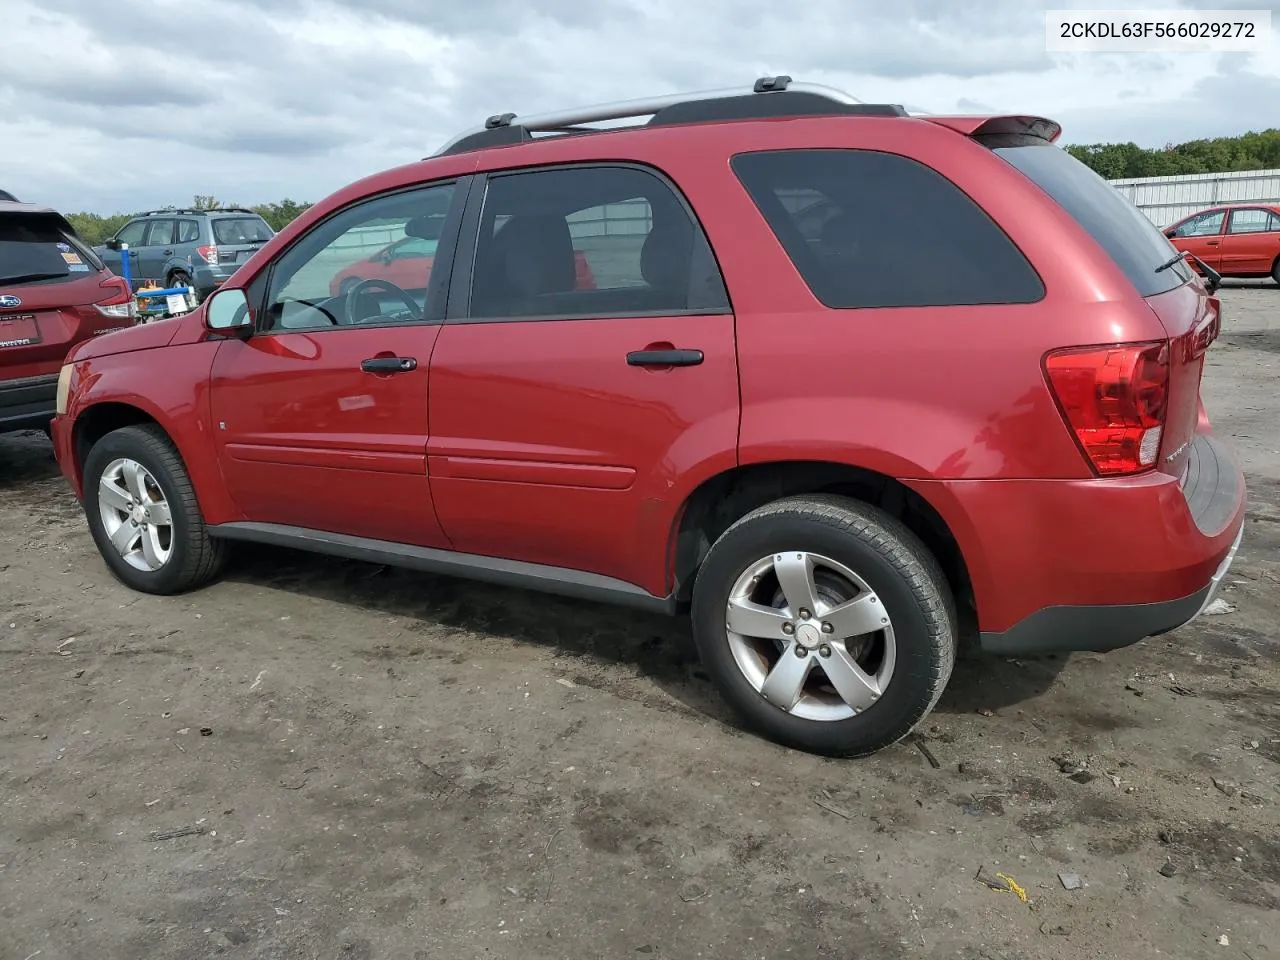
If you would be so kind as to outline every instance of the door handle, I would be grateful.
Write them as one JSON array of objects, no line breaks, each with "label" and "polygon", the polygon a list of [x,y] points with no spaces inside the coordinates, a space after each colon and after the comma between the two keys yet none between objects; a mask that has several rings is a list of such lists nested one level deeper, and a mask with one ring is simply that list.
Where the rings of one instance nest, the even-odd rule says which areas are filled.
[{"label": "door handle", "polygon": [[1210,240],[1205,242],[1208,245],[1219,245],[1221,241],[1217,240]]},{"label": "door handle", "polygon": [[692,366],[699,365],[703,362],[704,356],[702,351],[694,349],[648,349],[629,352],[626,358],[628,365],[635,366],[665,367],[678,366]]},{"label": "door handle", "polygon": [[406,357],[382,356],[365,359],[361,363],[362,371],[368,373],[390,373],[407,372],[415,370],[417,366],[416,358]]},{"label": "door handle", "polygon": [[166,249],[163,251],[163,255],[168,256],[172,255],[173,252],[172,249]]}]

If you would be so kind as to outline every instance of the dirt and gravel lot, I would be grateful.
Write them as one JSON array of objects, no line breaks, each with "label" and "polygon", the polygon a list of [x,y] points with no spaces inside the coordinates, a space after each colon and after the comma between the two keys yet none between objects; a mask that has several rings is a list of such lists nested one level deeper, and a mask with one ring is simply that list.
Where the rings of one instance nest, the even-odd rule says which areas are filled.
[{"label": "dirt and gravel lot", "polygon": [[1225,287],[1225,333],[1211,352],[1204,394],[1219,433],[1234,439],[1251,481],[1250,523],[1224,595],[1232,610],[1110,656],[962,661],[942,703],[923,728],[928,753],[907,742],[866,761],[836,762],[783,750],[737,729],[696,664],[685,624],[628,612],[285,551],[241,549],[226,580],[192,596],[162,599],[131,594],[108,575],[41,435],[0,437],[0,959],[237,957],[340,960],[510,958],[1126,958],[1280,958],[1280,289],[1261,283]]}]

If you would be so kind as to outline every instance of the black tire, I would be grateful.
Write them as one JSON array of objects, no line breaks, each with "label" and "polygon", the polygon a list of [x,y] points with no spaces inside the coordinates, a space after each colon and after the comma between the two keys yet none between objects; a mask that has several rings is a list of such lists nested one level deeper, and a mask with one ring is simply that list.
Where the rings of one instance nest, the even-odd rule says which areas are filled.
[{"label": "black tire", "polygon": [[[737,521],[715,542],[696,576],[692,605],[693,633],[702,661],[728,704],[752,727],[776,743],[817,754],[848,757],[866,756],[903,739],[934,708],[950,677],[956,656],[957,617],[955,603],[939,563],[907,526],[881,510],[852,499],[824,494],[788,497],[759,508]],[[856,715],[843,719],[823,721],[795,717],[765,700],[739,669],[729,645],[724,616],[733,584],[749,565],[773,553],[790,550],[819,552],[855,571],[878,595],[892,620],[896,642],[896,662],[891,680],[876,703]]]},{"label": "black tire", "polygon": [[192,287],[194,290],[194,285],[189,274],[181,270],[176,270],[171,273],[168,279],[167,285],[169,288],[184,287]]},{"label": "black tire", "polygon": [[1280,257],[1277,257],[1271,271],[1271,278],[1278,284],[1280,284]]},{"label": "black tire", "polygon": [[[109,569],[123,584],[141,592],[164,595],[180,593],[207,583],[218,575],[225,563],[228,544],[209,536],[190,479],[180,456],[165,432],[155,424],[125,426],[109,433],[93,445],[84,461],[84,508],[92,536]],[[125,456],[140,463],[155,479],[171,509],[172,552],[163,566],[153,571],[140,570],[126,562],[111,544],[99,508],[97,492],[103,473],[113,459]]]}]

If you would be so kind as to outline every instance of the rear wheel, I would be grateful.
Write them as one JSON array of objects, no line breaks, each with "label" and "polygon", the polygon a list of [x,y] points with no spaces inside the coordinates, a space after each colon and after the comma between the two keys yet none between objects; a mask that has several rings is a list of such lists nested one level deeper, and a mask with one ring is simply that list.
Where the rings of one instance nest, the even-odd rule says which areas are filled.
[{"label": "rear wheel", "polygon": [[956,611],[945,577],[933,556],[902,522],[873,507],[847,498],[815,495],[787,498],[761,508],[736,521],[714,544],[695,580],[692,614],[695,638],[702,660],[728,703],[753,727],[780,744],[826,755],[855,756],[870,754],[905,737],[935,705],[950,676],[955,657]]},{"label": "rear wheel", "polygon": [[193,286],[190,276],[184,271],[179,270],[174,272],[169,276],[168,284],[168,288],[187,287]]},{"label": "rear wheel", "polygon": [[1271,270],[1271,275],[1274,281],[1278,284],[1280,284],[1280,256],[1278,256]]},{"label": "rear wheel", "polygon": [[157,425],[133,425],[113,431],[94,444],[86,458],[84,470],[84,506],[92,537],[108,566],[116,577],[133,589],[154,594],[173,594],[199,586],[216,576],[225,561],[227,544],[209,537],[187,472],[171,441]]}]

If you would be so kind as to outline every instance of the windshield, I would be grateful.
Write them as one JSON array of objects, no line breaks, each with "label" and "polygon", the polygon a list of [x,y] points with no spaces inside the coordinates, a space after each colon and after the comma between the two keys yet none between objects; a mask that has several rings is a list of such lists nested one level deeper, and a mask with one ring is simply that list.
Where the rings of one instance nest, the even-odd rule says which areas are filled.
[{"label": "windshield", "polygon": [[101,261],[74,235],[65,231],[58,218],[45,214],[17,213],[0,216],[0,283],[44,284],[66,281],[103,269]]},{"label": "windshield", "polygon": [[1033,181],[1074,218],[1111,257],[1143,297],[1149,297],[1177,287],[1190,280],[1193,274],[1189,266],[1182,262],[1162,271],[1156,271],[1178,253],[1156,226],[1106,180],[1061,148],[1037,138],[1006,135],[979,138],[987,146]]},{"label": "windshield", "polygon": [[212,220],[215,242],[220,245],[246,244],[266,242],[272,238],[272,233],[265,221],[255,217],[241,217],[239,218],[218,218]]}]

